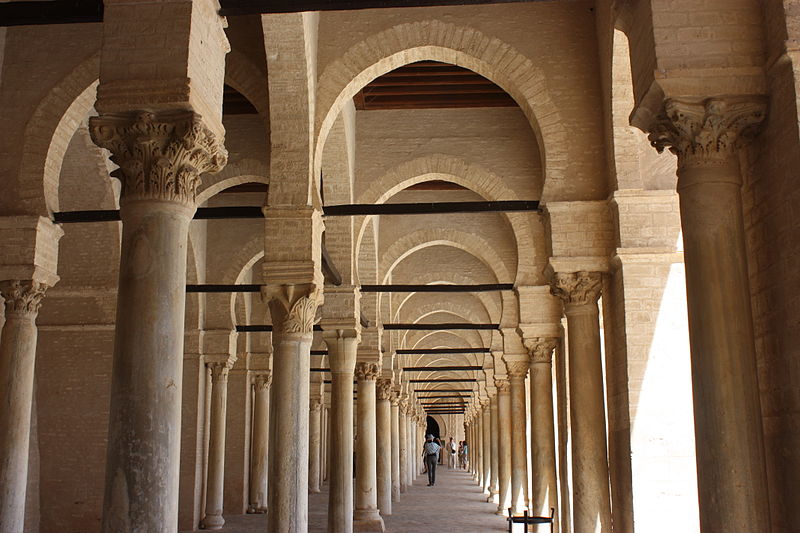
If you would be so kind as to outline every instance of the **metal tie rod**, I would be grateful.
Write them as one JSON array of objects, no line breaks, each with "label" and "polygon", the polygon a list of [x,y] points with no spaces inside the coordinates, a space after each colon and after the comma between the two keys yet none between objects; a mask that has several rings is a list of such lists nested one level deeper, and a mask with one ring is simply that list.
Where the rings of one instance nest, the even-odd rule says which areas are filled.
[{"label": "metal tie rod", "polygon": [[429,349],[400,349],[396,350],[396,355],[424,355],[447,354],[458,354],[481,353],[491,353],[491,348],[431,348]]},{"label": "metal tie rod", "polygon": [[499,330],[500,324],[490,324],[486,323],[482,324],[468,323],[451,323],[429,324],[405,323],[397,323],[393,324],[383,324],[384,331],[393,330],[413,330],[417,331],[446,330]]}]

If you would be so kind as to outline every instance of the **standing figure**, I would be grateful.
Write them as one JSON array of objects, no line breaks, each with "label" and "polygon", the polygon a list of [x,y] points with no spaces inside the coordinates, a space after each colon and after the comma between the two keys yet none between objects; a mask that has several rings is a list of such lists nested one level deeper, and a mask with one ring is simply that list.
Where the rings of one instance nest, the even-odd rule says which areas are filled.
[{"label": "standing figure", "polygon": [[433,435],[426,435],[426,442],[423,447],[423,452],[424,462],[427,469],[428,481],[428,486],[435,486],[435,479],[436,467],[439,457],[439,453],[442,447],[434,441]]}]

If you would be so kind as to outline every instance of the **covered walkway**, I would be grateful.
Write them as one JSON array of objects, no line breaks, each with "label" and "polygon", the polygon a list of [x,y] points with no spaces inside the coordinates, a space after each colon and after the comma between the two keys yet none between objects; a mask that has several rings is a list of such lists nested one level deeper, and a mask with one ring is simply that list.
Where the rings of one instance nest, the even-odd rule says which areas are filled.
[{"label": "covered walkway", "polygon": [[[448,471],[446,467],[437,469],[437,483],[435,487],[427,487],[425,475],[418,477],[410,491],[401,495],[401,501],[394,505],[393,515],[384,517],[387,533],[417,533],[428,530],[455,531],[466,533],[486,533],[507,531],[505,519],[494,514],[496,506],[486,502],[480,488],[473,482],[469,473],[462,471]],[[309,495],[309,532],[322,533],[326,531],[328,494],[326,484],[322,493]],[[222,530],[231,533],[265,533],[267,524],[266,515],[231,515]]]}]

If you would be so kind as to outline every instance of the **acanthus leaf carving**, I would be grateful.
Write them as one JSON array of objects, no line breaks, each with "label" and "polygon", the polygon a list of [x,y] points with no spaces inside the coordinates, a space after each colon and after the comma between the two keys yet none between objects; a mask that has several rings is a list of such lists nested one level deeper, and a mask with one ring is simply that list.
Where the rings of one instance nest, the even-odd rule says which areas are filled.
[{"label": "acanthus leaf carving", "polygon": [[11,280],[0,282],[0,291],[5,301],[5,310],[7,315],[16,315],[21,316],[30,315],[34,316],[38,313],[43,298],[48,286],[40,282],[29,280]]},{"label": "acanthus leaf carving", "polygon": [[290,285],[269,287],[267,294],[273,325],[273,333],[286,334],[312,334],[316,315],[320,299],[319,294],[313,285],[304,284],[302,285]]},{"label": "acanthus leaf carving", "polygon": [[527,361],[507,361],[506,366],[508,374],[512,379],[524,379],[529,369],[529,365]]},{"label": "acanthus leaf carving", "polygon": [[122,181],[121,202],[131,199],[152,199],[172,201],[194,206],[201,173],[221,171],[227,161],[227,153],[220,139],[205,126],[199,114],[185,110],[158,113],[143,112],[108,114],[91,118],[89,128],[93,142],[111,152],[111,160],[120,167],[111,173]]},{"label": "acanthus leaf carving", "polygon": [[393,384],[391,379],[378,379],[376,384],[377,400],[391,400],[394,393],[392,386]]},{"label": "acanthus leaf carving", "polygon": [[257,392],[266,392],[271,385],[272,379],[272,375],[270,371],[261,372],[255,376],[253,382]]},{"label": "acanthus leaf carving", "polygon": [[379,373],[379,368],[377,363],[373,362],[361,362],[356,364],[355,370],[355,374],[358,381],[372,381],[376,380]]},{"label": "acanthus leaf carving", "polygon": [[529,352],[531,363],[551,363],[553,352],[557,344],[557,340],[554,338],[538,337],[536,338],[524,339],[524,343]]},{"label": "acanthus leaf carving", "polygon": [[551,284],[551,294],[558,297],[563,301],[565,305],[583,305],[596,303],[600,295],[602,286],[602,275],[598,272],[593,272],[582,271],[578,272],[564,273],[558,272],[554,274]]},{"label": "acanthus leaf carving", "polygon": [[510,382],[506,379],[499,378],[495,378],[495,386],[498,393],[510,393]]},{"label": "acanthus leaf carving", "polygon": [[648,137],[651,143],[660,153],[667,148],[678,156],[680,168],[700,163],[704,164],[725,163],[731,160],[731,155],[755,136],[766,115],[767,106],[766,99],[760,96],[725,98],[710,98],[703,101],[686,101],[675,99],[665,100],[663,112],[656,117]]}]

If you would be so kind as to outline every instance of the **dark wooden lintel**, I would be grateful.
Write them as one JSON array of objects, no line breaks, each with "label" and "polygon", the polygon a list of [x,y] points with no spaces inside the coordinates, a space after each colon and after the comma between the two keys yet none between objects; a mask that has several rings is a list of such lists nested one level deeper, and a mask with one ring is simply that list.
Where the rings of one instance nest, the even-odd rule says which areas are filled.
[{"label": "dark wooden lintel", "polygon": [[432,378],[428,379],[413,379],[409,380],[409,383],[473,383],[477,382],[477,379],[471,378],[472,379],[446,378]]},{"label": "dark wooden lintel", "polygon": [[411,203],[356,204],[325,206],[322,211],[326,217],[343,216],[384,215],[418,215],[493,212],[526,212],[537,211],[539,207],[539,202],[530,200],[511,200],[507,201],[482,201],[460,202],[433,202]]},{"label": "dark wooden lintel", "polygon": [[446,293],[465,292],[481,292],[504,291],[513,290],[514,285],[510,283],[505,284],[395,284],[373,285],[361,285],[361,293],[368,293],[409,292],[442,292]]},{"label": "dark wooden lintel", "polygon": [[404,367],[403,371],[409,372],[420,371],[476,371],[483,370],[483,366],[433,366],[429,367],[423,366],[417,366],[415,367]]},{"label": "dark wooden lintel", "polygon": [[97,23],[103,21],[103,0],[45,0],[43,1],[28,1],[6,2],[0,3],[0,27],[8,26],[87,23]]},{"label": "dark wooden lintel", "polygon": [[[418,393],[422,392],[439,393],[473,393],[475,389],[415,389],[414,392]],[[426,398],[431,396],[420,396],[420,398]]]},{"label": "dark wooden lintel", "polygon": [[394,324],[383,324],[383,330],[405,330],[424,331],[447,330],[497,330],[501,326],[498,324],[483,324],[461,323],[420,324],[414,323],[396,323]]},{"label": "dark wooden lintel", "polygon": [[310,11],[353,10],[391,8],[473,5],[526,2],[536,0],[220,0],[221,7],[220,14],[224,16],[281,13],[293,13]]},{"label": "dark wooden lintel", "polygon": [[413,355],[456,354],[481,353],[491,353],[491,348],[432,348],[430,349],[399,349],[395,351],[399,355]]}]

